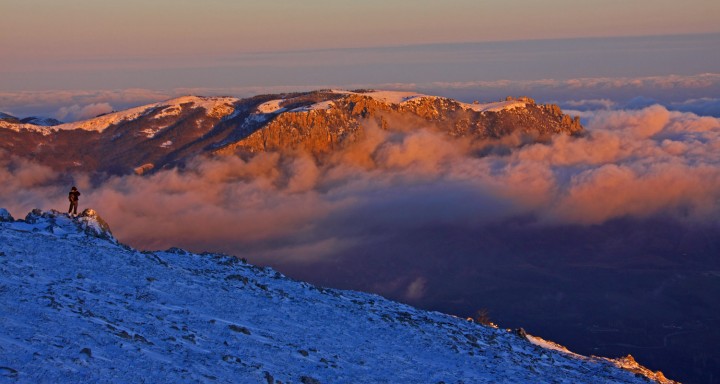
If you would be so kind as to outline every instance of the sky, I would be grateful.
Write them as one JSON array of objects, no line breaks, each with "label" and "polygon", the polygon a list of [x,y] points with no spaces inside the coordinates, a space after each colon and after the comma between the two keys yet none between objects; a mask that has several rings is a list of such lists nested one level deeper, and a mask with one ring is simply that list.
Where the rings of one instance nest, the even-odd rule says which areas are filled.
[{"label": "sky", "polygon": [[[436,84],[490,81],[686,75],[720,72],[720,27],[716,22],[720,7],[717,1],[695,0],[682,2],[661,0],[607,1],[526,0],[510,1],[431,0],[405,1],[225,1],[94,1],[4,0],[0,8],[4,17],[0,29],[0,109],[4,112],[61,116],[58,110],[83,100],[61,100],[69,92],[106,91],[123,92],[124,101],[96,98],[93,103],[106,102],[116,109],[188,93],[242,96],[278,91],[335,87],[414,88],[442,94],[444,88]],[[472,96],[449,92],[447,96]],[[28,93],[36,96],[28,103]]]},{"label": "sky", "polygon": [[243,1],[211,0],[202,2],[181,0],[128,1],[120,2],[81,0],[56,1],[46,0],[4,0],[2,6],[5,19],[2,32],[4,49],[24,59],[41,59],[143,57],[196,54],[214,54],[232,52],[271,52],[295,50],[514,40],[711,33],[720,32],[716,22],[720,5],[710,0],[693,0],[682,2],[667,0],[591,0],[580,2],[568,0],[538,1],[534,0],[500,1],[451,0],[440,2],[430,0],[390,1],[371,0],[361,2],[318,0],[298,1]]}]

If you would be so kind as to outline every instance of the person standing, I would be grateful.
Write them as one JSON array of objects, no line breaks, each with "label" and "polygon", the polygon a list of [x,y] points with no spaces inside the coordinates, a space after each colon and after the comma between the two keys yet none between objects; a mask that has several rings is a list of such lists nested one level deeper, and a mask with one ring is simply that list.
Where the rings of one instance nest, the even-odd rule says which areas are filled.
[{"label": "person standing", "polygon": [[70,190],[68,197],[70,204],[68,213],[71,214],[77,215],[77,212],[79,197],[81,194],[74,185]]}]

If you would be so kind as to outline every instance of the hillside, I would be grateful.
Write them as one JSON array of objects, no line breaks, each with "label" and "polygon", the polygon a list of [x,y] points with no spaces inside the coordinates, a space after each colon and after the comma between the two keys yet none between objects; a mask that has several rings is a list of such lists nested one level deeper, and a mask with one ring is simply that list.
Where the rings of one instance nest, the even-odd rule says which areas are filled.
[{"label": "hillside", "polygon": [[659,373],[652,373],[636,364],[631,357],[617,360],[576,355],[553,343],[516,331],[499,329],[436,312],[423,311],[370,294],[321,288],[288,278],[268,268],[257,267],[230,256],[215,254],[196,254],[177,249],[143,253],[116,242],[107,224],[89,209],[76,219],[54,211],[33,210],[24,220],[16,220],[0,208],[0,304],[4,310],[0,320],[0,380],[14,382],[184,382],[315,383],[369,382],[380,383],[479,383],[488,382],[625,383],[670,382]]},{"label": "hillside", "polygon": [[583,132],[579,121],[564,114],[556,105],[538,105],[529,98],[510,99],[498,102],[467,104],[451,99],[408,92],[358,90],[354,91],[327,90],[292,94],[261,95],[246,99],[188,96],[102,115],[89,120],[50,126],[30,124],[40,119],[20,120],[11,116],[0,120],[0,151],[48,166],[57,171],[101,172],[111,174],[144,173],[166,167],[176,167],[197,156],[238,155],[246,157],[262,152],[273,151],[282,153],[303,150],[309,152],[318,160],[365,137],[368,126],[377,126],[384,130],[431,129],[455,138],[466,138],[472,141],[496,140],[512,134],[526,136],[526,140],[546,140],[553,135],[562,134],[575,135]]}]

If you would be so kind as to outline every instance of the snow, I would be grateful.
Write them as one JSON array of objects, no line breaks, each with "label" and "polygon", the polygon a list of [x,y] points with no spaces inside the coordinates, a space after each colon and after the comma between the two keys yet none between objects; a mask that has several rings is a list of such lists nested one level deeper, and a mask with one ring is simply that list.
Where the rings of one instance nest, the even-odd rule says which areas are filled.
[{"label": "snow", "polygon": [[172,146],[173,145],[173,141],[169,140],[164,142],[159,146],[163,148],[168,148]]},{"label": "snow", "polygon": [[110,113],[87,120],[69,123],[53,127],[54,128],[60,130],[71,130],[78,129],[101,132],[110,126],[120,123],[120,122],[134,120],[148,112],[159,105],[144,106],[128,109],[123,111]]},{"label": "snow", "polygon": [[46,136],[52,133],[58,126],[49,127],[34,125],[35,124],[13,123],[9,122],[0,120],[0,128],[9,129],[18,132],[22,131],[26,131],[40,133]]},{"label": "snow", "polygon": [[[362,93],[340,90],[334,90],[331,92],[342,94],[367,96],[384,103],[395,104],[400,104],[418,101],[422,99],[437,99],[440,97],[405,91],[373,91]],[[518,99],[516,100],[509,100],[496,102],[472,104],[466,103],[459,103],[464,109],[471,110],[478,112],[494,112],[507,111],[519,108],[525,108],[529,102],[526,100]]]},{"label": "snow", "polygon": [[494,112],[507,111],[512,110],[518,108],[525,108],[529,102],[522,100],[509,100],[507,101],[502,101],[498,102],[473,104],[464,103],[460,103],[463,108],[471,110],[478,112]]},{"label": "snow", "polygon": [[180,114],[182,111],[182,109],[180,105],[169,105],[164,108],[158,113],[153,117],[156,119],[160,119],[166,117],[176,116]]},{"label": "snow", "polygon": [[147,128],[140,130],[140,133],[144,133],[147,138],[153,138],[160,132],[166,128],[168,128],[165,126],[159,126],[161,127],[151,128]]},{"label": "snow", "polygon": [[564,353],[573,355],[580,358],[583,356],[573,353],[563,346],[554,342],[546,340],[536,336],[528,335],[527,338],[532,344],[539,346],[546,349],[558,351]]},{"label": "snow", "polygon": [[407,383],[558,382],[646,383],[647,381],[605,359],[584,357],[533,343],[513,333],[435,312],[423,311],[370,294],[321,288],[287,278],[272,269],[256,267],[228,255],[196,254],[177,249],[144,253],[118,243],[103,220],[92,210],[75,219],[59,212],[34,210],[24,221],[0,222],[0,361],[0,378],[16,382],[188,382],[255,383],[279,380],[287,384],[315,380],[324,383],[354,382]]},{"label": "snow", "polygon": [[299,107],[292,110],[290,111],[293,112],[305,112],[321,110],[329,110],[335,105],[333,101],[327,100],[329,101],[323,101],[307,106]]},{"label": "snow", "polygon": [[257,107],[258,112],[264,114],[279,113],[286,110],[279,105],[285,100],[283,99],[277,99],[266,102],[262,104]]},{"label": "snow", "polygon": [[340,90],[332,90],[333,93],[336,93],[350,95],[357,95],[370,97],[380,102],[394,104],[400,104],[425,98],[434,99],[438,97],[413,92],[401,91],[389,91],[375,90],[363,93]]}]

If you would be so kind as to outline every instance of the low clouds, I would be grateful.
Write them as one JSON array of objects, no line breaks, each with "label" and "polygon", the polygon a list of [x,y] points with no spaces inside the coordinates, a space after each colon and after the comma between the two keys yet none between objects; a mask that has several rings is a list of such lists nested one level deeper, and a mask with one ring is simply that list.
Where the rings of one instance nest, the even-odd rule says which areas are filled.
[{"label": "low clouds", "polygon": [[0,111],[6,112],[10,111],[12,115],[20,117],[33,116],[54,117],[66,122],[71,122],[76,120],[94,117],[98,114],[108,112],[114,108],[123,109],[168,99],[179,94],[172,92],[155,91],[144,89],[126,89],[122,90],[91,91],[87,90],[34,91],[12,92],[0,92]]},{"label": "low clouds", "polygon": [[[700,115],[720,117],[720,102],[717,98],[706,96],[720,94],[720,73],[705,73],[685,76],[676,75],[641,77],[595,77],[564,79],[470,81],[459,82],[357,83],[322,83],[299,85],[251,86],[188,88],[178,88],[159,90],[135,88],[115,90],[104,90],[0,92],[0,111],[19,117],[33,116],[62,117],[68,122],[74,119],[84,118],[86,114],[69,113],[93,105],[109,104],[118,110],[157,102],[185,95],[223,96],[248,97],[259,94],[306,91],[310,89],[321,89],[336,88],[353,89],[366,88],[417,91],[429,94],[449,97],[468,102],[478,99],[485,102],[503,99],[507,96],[531,95],[541,102],[556,102],[564,109],[580,111],[592,111],[608,109],[642,109],[655,104],[660,104],[671,110],[694,113]],[[571,94],[574,99],[568,101],[567,96]]]},{"label": "low clouds", "polygon": [[[470,227],[515,217],[529,217],[534,225],[572,224],[583,225],[599,224],[615,218],[669,216],[685,221],[716,221],[720,214],[720,119],[673,111],[657,105],[639,110],[600,110],[586,115],[587,135],[577,138],[558,136],[548,144],[530,144],[511,151],[505,142],[472,142],[454,139],[426,127],[407,126],[405,122],[391,122],[389,132],[368,124],[366,138],[320,163],[306,154],[285,155],[265,153],[248,160],[232,157],[198,160],[183,170],[164,170],[151,175],[115,177],[94,186],[86,175],[73,175],[82,192],[81,207],[94,207],[108,220],[117,238],[139,247],[152,249],[180,246],[196,250],[215,250],[241,255],[252,254],[254,260],[279,263],[329,261],[342,255],[343,250],[389,236],[396,232],[444,224]],[[1,204],[17,216],[35,207],[64,209],[64,199],[70,184],[46,168],[5,156],[0,176]],[[420,279],[407,286],[407,297],[421,297],[425,284]]]},{"label": "low clouds", "polygon": [[[720,99],[706,96],[720,94],[720,73],[704,73],[695,75],[683,76],[678,75],[635,77],[594,77],[567,79],[559,79],[455,82],[423,84],[413,85],[424,91],[467,100],[481,94],[486,98],[502,98],[508,95],[530,95],[543,102],[550,102],[558,104],[565,110],[578,111],[577,115],[584,116],[586,111],[634,109],[639,110],[657,104],[665,106],[669,110],[694,113],[698,115],[720,117]],[[567,100],[568,95],[572,95],[573,99]]]},{"label": "low clouds", "polygon": [[720,98],[711,98],[705,97],[703,98],[691,99],[670,104],[669,107],[675,110],[686,112],[691,112],[700,115],[720,117]]},{"label": "low clouds", "polygon": [[73,121],[90,119],[99,115],[108,113],[113,111],[112,106],[108,103],[95,103],[83,106],[80,106],[76,104],[69,107],[61,107],[55,115],[54,117],[61,121],[69,122]]}]

